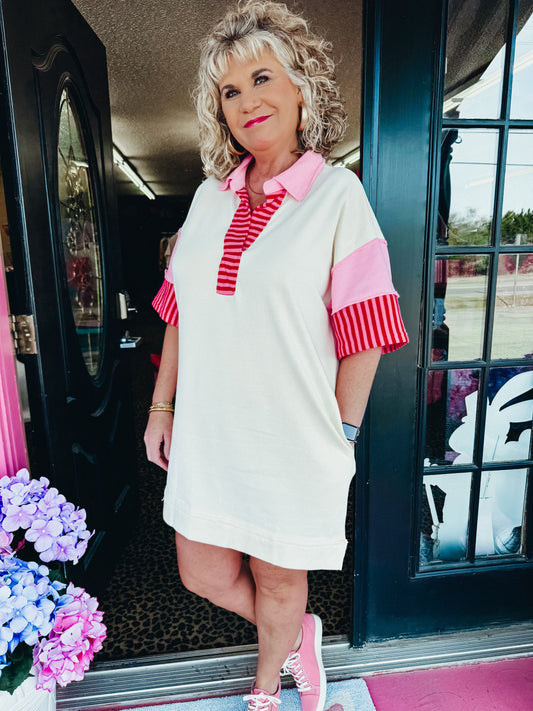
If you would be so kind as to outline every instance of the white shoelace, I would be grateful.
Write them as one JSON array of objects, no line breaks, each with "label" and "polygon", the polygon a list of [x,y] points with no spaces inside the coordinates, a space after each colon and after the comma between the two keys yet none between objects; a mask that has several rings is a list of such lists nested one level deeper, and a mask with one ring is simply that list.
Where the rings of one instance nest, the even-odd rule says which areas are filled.
[{"label": "white shoelace", "polygon": [[249,703],[247,711],[271,711],[270,703],[275,706],[279,706],[281,702],[277,697],[268,695],[264,693],[254,694],[243,696],[243,701],[249,701]]},{"label": "white shoelace", "polygon": [[300,656],[298,652],[292,652],[289,656],[284,665],[282,671],[283,673],[292,675],[296,683],[297,688],[299,692],[311,690],[312,686],[309,681],[303,665],[302,665]]}]

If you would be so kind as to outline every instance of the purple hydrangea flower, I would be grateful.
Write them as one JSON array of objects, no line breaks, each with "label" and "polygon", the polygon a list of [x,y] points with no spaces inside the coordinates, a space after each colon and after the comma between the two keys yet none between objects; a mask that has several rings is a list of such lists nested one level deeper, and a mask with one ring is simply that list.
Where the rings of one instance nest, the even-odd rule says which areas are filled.
[{"label": "purple hydrangea flower", "polygon": [[[45,562],[70,560],[76,564],[86,551],[88,542],[92,535],[87,529],[85,511],[76,507],[54,488],[49,486],[49,480],[42,476],[39,480],[31,480],[28,470],[24,469],[19,471],[15,477],[1,477],[0,482],[0,533],[10,534],[22,529],[26,531],[25,539],[33,544],[41,559]],[[0,550],[4,547],[0,537]]]}]

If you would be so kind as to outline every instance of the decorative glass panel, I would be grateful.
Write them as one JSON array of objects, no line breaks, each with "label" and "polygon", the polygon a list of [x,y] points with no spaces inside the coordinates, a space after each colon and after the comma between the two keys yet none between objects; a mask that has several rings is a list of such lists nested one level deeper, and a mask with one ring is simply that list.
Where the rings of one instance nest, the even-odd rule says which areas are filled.
[{"label": "decorative glass panel", "polygon": [[454,361],[479,359],[482,355],[488,278],[489,256],[473,254],[468,256],[460,255],[438,257],[435,262],[432,353],[432,361]]},{"label": "decorative glass panel", "polygon": [[482,473],[480,493],[476,545],[476,556],[521,554],[522,550],[523,537],[522,533],[524,516],[527,469],[521,470],[493,471]]},{"label": "decorative glass panel", "polygon": [[450,473],[439,475],[428,474],[423,476],[420,548],[420,566],[424,567],[433,564],[453,562],[464,560],[466,556],[471,480],[471,473]]},{"label": "decorative glass panel", "polygon": [[[533,129],[513,130],[509,131],[504,191],[501,231],[500,236],[501,244],[508,245],[518,245],[533,244]],[[533,82],[529,93],[533,94]]]},{"label": "decorative glass panel", "polygon": [[507,14],[509,3],[505,0],[498,3],[492,3],[489,12],[483,3],[478,0],[449,0],[446,67],[443,113],[446,118],[499,118],[501,109],[502,82],[505,53],[505,40],[507,24]]},{"label": "decorative glass panel", "polygon": [[497,130],[475,129],[445,129],[442,134],[438,229],[437,240],[439,245],[470,246],[491,244],[491,233],[498,140]]},{"label": "decorative glass panel", "polygon": [[60,209],[63,255],[67,276],[68,290],[74,323],[84,361],[90,375],[95,377],[98,373],[103,343],[103,303],[101,257],[93,184],[81,123],[71,92],[66,87],[61,95],[58,137],[58,190]]},{"label": "decorative glass panel", "polygon": [[513,69],[513,80],[510,117],[514,119],[533,119],[533,3],[529,0],[521,0],[519,5],[518,28]]},{"label": "decorative glass panel", "polygon": [[484,463],[507,461],[516,461],[530,458],[530,453],[533,407],[533,368],[519,367],[490,368],[488,384],[488,405],[486,418],[483,457]]},{"label": "decorative glass panel", "polygon": [[494,323],[492,341],[492,359],[514,358],[533,358],[533,253],[521,253],[519,254],[503,254],[499,256]]},{"label": "decorative glass panel", "polygon": [[473,460],[474,439],[476,430],[477,392],[479,385],[479,370],[467,369],[457,369],[455,370],[433,370],[428,373],[426,444],[425,455],[427,466],[435,464],[470,464]]}]

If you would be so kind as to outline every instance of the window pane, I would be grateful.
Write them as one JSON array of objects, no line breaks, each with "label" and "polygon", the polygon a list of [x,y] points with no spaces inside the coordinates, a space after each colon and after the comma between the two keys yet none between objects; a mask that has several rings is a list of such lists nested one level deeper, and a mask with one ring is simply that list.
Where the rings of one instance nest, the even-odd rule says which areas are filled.
[{"label": "window pane", "polygon": [[91,169],[84,139],[81,122],[72,95],[66,87],[61,95],[58,134],[58,191],[62,236],[62,255],[66,269],[69,296],[74,324],[85,365],[90,376],[96,377],[99,371],[103,347],[104,321],[104,308],[102,284],[101,250]]},{"label": "window pane", "polygon": [[517,470],[482,472],[476,543],[476,556],[520,554],[522,550],[522,538],[527,470]]},{"label": "window pane", "polygon": [[442,136],[438,231],[438,245],[455,245],[464,246],[489,244],[491,240],[491,232],[498,139],[498,132],[494,130],[476,129],[445,129]]},{"label": "window pane", "polygon": [[[509,136],[506,167],[500,243],[518,245],[533,244],[533,130],[510,131]],[[531,92],[533,95],[533,80],[532,82]]]},{"label": "window pane", "polygon": [[533,367],[504,367],[490,369],[488,383],[488,397],[489,401],[486,418],[483,457],[484,462],[516,461],[529,458],[530,452],[533,406]]},{"label": "window pane", "polygon": [[489,12],[485,3],[476,0],[450,0],[448,14],[447,49],[443,112],[445,117],[460,118],[499,118],[501,109],[502,81],[505,52],[505,39],[507,20],[508,0],[491,3]]},{"label": "window pane", "polygon": [[471,473],[453,473],[437,475],[425,475],[423,481],[424,488],[422,499],[420,552],[420,566],[465,560],[466,552],[471,481]]},{"label": "window pane", "polygon": [[479,370],[467,369],[458,369],[454,370],[433,370],[428,373],[426,446],[425,453],[426,465],[455,463],[460,464],[468,464],[472,462],[476,417],[477,392],[479,381]]},{"label": "window pane", "polygon": [[499,255],[494,324],[492,340],[492,359],[509,358],[533,358],[533,253]]},{"label": "window pane", "polygon": [[533,4],[531,0],[522,0],[519,4],[518,29],[516,41],[515,56],[513,68],[513,81],[510,116],[514,119],[533,119],[533,113]]},{"label": "window pane", "polygon": [[435,264],[432,361],[451,361],[479,359],[482,355],[488,278],[489,257],[485,255],[464,256],[455,256],[437,257]]}]

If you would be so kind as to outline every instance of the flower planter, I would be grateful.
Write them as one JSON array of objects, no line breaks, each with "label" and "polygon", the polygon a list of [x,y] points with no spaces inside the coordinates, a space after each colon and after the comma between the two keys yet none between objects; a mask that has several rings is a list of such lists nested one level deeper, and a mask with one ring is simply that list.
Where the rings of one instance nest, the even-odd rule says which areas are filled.
[{"label": "flower planter", "polygon": [[36,681],[34,676],[30,676],[16,689],[12,695],[5,691],[0,691],[0,707],[2,711],[55,711],[56,707],[56,697],[55,692],[49,692],[45,690],[36,690],[35,685]]}]

